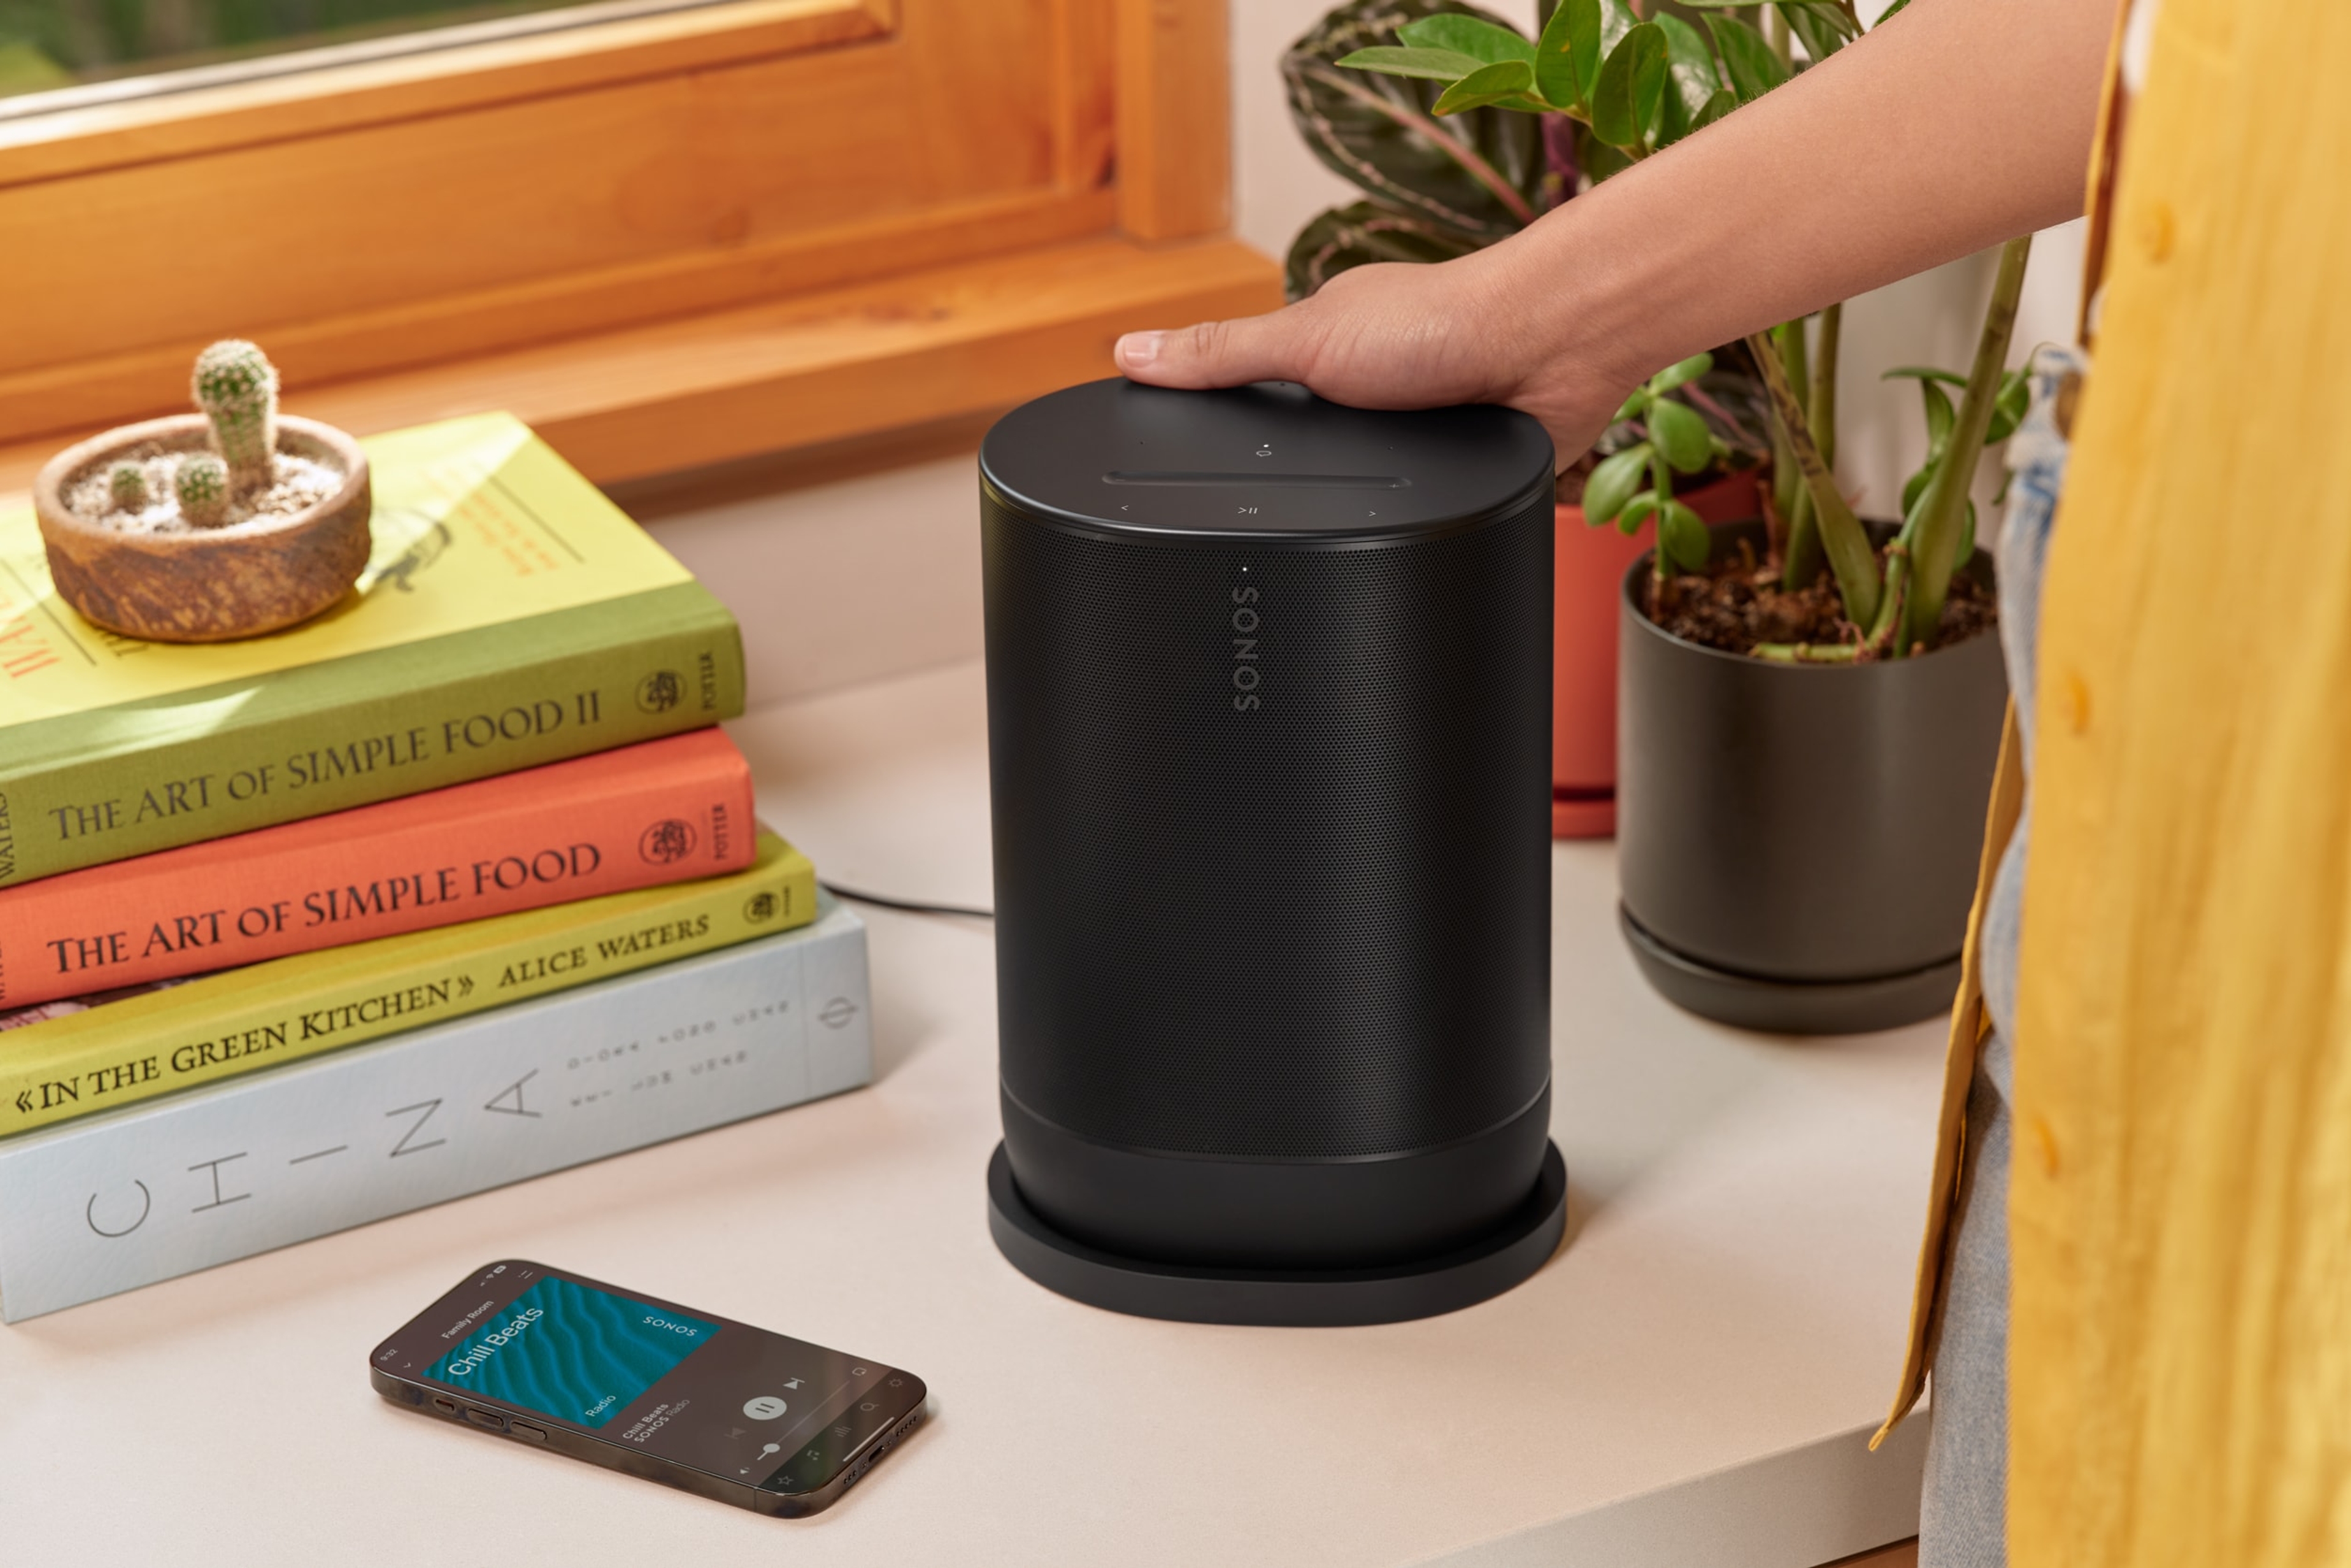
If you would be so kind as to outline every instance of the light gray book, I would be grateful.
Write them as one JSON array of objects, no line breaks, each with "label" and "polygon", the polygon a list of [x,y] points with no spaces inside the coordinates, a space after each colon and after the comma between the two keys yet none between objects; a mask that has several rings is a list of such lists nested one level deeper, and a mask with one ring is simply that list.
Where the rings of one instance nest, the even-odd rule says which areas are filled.
[{"label": "light gray book", "polygon": [[306,1239],[867,1084],[872,1073],[865,930],[856,915],[822,894],[816,923],[790,932],[0,1142],[0,1321],[13,1322]]}]

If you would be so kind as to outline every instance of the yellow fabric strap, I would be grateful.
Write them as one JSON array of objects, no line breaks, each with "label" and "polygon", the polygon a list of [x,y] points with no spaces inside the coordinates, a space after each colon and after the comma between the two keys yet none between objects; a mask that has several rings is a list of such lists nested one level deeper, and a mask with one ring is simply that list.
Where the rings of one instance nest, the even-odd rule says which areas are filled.
[{"label": "yellow fabric strap", "polygon": [[[1920,1243],[1904,1366],[1889,1415],[1870,1441],[1874,1451],[1923,1395],[1935,1352],[1964,1151],[1965,1115],[1978,1049],[1989,1024],[1982,1007],[1979,943],[1994,876],[2020,817],[2023,791],[2022,764],[2013,703],[2006,716],[1964,950],[1962,977],[1950,1024],[1926,1224]],[[2126,103],[2121,83],[2122,53],[2134,0],[2117,0],[2085,193],[2090,221],[2076,338],[2089,341],[2091,310],[2104,276],[2119,128]]]},{"label": "yellow fabric strap", "polygon": [[2122,125],[2127,105],[2121,68],[2125,43],[2137,0],[2116,0],[2086,181],[2085,209],[2089,220],[2084,250],[2083,274],[2075,329],[2075,340],[2086,349],[2092,345],[2094,312],[2105,276],[2111,233],[2112,199],[2119,156]]},{"label": "yellow fabric strap", "polygon": [[2010,1554],[2014,1568],[2294,1568],[2351,1562],[2351,493],[2334,474],[2351,413],[2351,5],[2340,0],[2165,0],[2116,187],[2097,368],[2084,393],[2043,595],[2032,828],[2020,977],[2011,1234]]},{"label": "yellow fabric strap", "polygon": [[1978,1050],[1987,1024],[1982,1003],[1980,944],[1993,878],[2020,818],[2024,789],[2018,718],[2012,701],[2007,711],[1983,839],[1975,900],[1968,922],[1961,977],[1949,1028],[1927,1223],[1920,1244],[1905,1364],[1891,1409],[1869,1446],[1874,1450],[1913,1407],[1925,1388],[1942,1304],[1964,1150],[1965,1115]]}]

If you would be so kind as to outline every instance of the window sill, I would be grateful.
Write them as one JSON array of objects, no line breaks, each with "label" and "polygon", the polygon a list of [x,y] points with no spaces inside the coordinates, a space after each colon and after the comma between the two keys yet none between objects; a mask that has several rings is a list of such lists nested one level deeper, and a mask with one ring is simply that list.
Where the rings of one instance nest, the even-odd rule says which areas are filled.
[{"label": "window sill", "polygon": [[[520,416],[592,480],[611,484],[974,414],[1112,372],[1109,347],[1121,331],[1273,309],[1282,299],[1278,266],[1231,238],[1152,246],[1116,237],[1092,237],[967,260],[879,280],[308,390],[294,388],[287,409],[362,434],[499,408]],[[78,437],[61,434],[0,448],[0,498],[28,487],[41,463]]]}]

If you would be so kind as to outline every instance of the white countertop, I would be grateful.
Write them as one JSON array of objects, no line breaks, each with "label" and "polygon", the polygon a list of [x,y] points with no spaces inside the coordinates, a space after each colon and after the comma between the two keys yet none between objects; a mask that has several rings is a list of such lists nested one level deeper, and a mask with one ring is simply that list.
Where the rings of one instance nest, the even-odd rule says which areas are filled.
[{"label": "white countertop", "polygon": [[[1251,1330],[1130,1320],[1059,1299],[1011,1270],[987,1239],[982,1172],[997,1136],[991,943],[985,923],[871,912],[878,1078],[872,1088],[0,1329],[0,1538],[10,1563],[827,1563],[1211,1564],[1592,1563],[1622,1568],[1803,1568],[1913,1533],[1924,1419],[1873,1457],[1862,1450],[1896,1383],[1931,1147],[1942,1026],[1822,1042],[1742,1034],[1679,1014],[1643,987],[1615,930],[1613,848],[1604,841],[1555,848],[1555,1134],[1571,1172],[1569,1242],[1533,1281],[1491,1302],[1425,1322],[1345,1330]],[[810,1521],[777,1521],[400,1413],[369,1391],[363,1360],[374,1343],[480,1261],[526,1256],[914,1369],[935,1390],[936,1419],[838,1508]],[[758,770],[763,813],[840,883],[920,899],[988,902],[986,770],[980,673],[967,664],[764,711],[731,727]]]}]

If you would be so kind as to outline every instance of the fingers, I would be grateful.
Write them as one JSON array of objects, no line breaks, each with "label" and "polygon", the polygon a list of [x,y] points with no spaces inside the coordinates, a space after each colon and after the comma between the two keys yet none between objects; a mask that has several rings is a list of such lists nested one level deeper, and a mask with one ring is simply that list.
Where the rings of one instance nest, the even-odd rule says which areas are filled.
[{"label": "fingers", "polygon": [[1311,354],[1305,325],[1293,307],[1265,316],[1200,323],[1178,329],[1129,333],[1119,339],[1113,355],[1119,370],[1132,380],[1152,385],[1189,389],[1228,387],[1262,380],[1308,380]]}]

